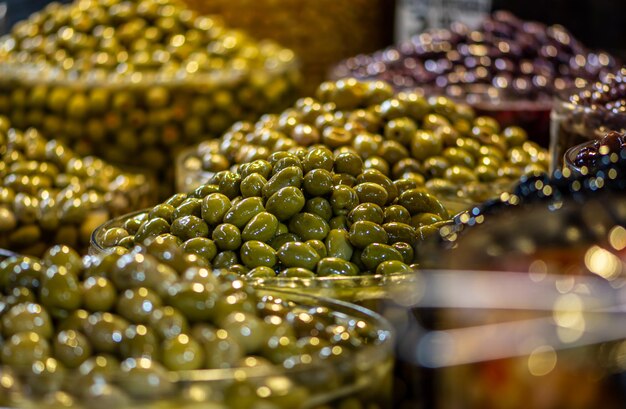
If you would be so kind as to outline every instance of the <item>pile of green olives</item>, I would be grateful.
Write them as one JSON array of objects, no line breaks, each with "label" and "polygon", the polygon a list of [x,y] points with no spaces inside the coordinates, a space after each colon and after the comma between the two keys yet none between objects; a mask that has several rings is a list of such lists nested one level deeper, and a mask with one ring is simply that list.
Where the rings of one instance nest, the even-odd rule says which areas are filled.
[{"label": "pile of green olives", "polygon": [[[206,261],[172,246],[168,239],[158,238],[146,246],[100,256],[81,257],[69,247],[58,245],[47,250],[41,258],[15,256],[0,262],[0,340],[0,404],[4,407],[71,408],[196,408],[211,402],[218,408],[302,408],[313,396],[333,392],[344,385],[353,383],[368,390],[360,391],[369,408],[382,408],[391,367],[391,339],[389,330],[367,315],[360,316],[346,311],[338,312],[304,297],[291,299],[279,293],[258,293],[233,273],[210,270]],[[345,398],[337,407],[366,408],[359,398]],[[369,366],[362,362],[357,369],[354,361],[359,351],[367,352]],[[198,369],[223,370],[197,373]]]},{"label": "pile of green olives", "polygon": [[0,247],[31,255],[41,255],[49,245],[57,243],[86,248],[93,230],[106,220],[134,209],[139,209],[154,203],[155,195],[154,184],[145,175],[126,173],[96,157],[80,157],[58,141],[46,141],[34,127],[22,132],[11,127],[6,117],[0,117]]},{"label": "pile of green olives", "polygon": [[291,107],[278,114],[263,115],[256,123],[240,122],[233,125],[220,139],[203,142],[189,155],[181,159],[179,167],[179,188],[189,188],[204,183],[206,176],[257,159],[266,159],[277,150],[296,150],[301,146],[323,144],[335,151],[351,150],[359,154],[363,160],[365,169],[375,169],[392,179],[410,178],[417,181],[429,191],[443,197],[463,198],[473,202],[480,202],[497,195],[510,188],[521,175],[547,171],[548,155],[545,149],[528,140],[526,132],[521,128],[513,126],[502,129],[495,119],[485,116],[476,116],[472,108],[443,97],[426,97],[416,92],[402,92],[395,94],[391,85],[380,81],[360,82],[354,79],[344,79],[334,82],[323,82],[316,91],[316,96],[300,99]]},{"label": "pile of green olives", "polygon": [[31,126],[40,128],[46,137],[62,140],[82,155],[97,154],[106,160],[119,164],[129,164],[163,172],[174,158],[170,153],[179,148],[220,134],[236,120],[255,120],[261,113],[278,111],[292,102],[299,75],[293,52],[269,41],[257,42],[241,31],[226,28],[218,17],[201,16],[175,0],[77,0],[67,5],[53,3],[14,26],[10,34],[0,39],[0,114],[7,115],[20,130]]},{"label": "pile of green olives", "polygon": [[159,237],[172,242],[188,252],[200,256],[216,268],[225,268],[253,278],[276,277],[354,276],[358,275],[408,273],[417,267],[420,240],[448,221],[450,216],[444,205],[424,189],[421,179],[410,176],[393,180],[376,168],[366,169],[362,157],[349,147],[333,151],[323,144],[283,151],[271,153],[267,159],[259,159],[239,165],[235,171],[226,170],[217,172],[208,183],[187,194],[178,193],[148,211],[105,225],[96,235],[97,245],[102,248],[131,247]]}]

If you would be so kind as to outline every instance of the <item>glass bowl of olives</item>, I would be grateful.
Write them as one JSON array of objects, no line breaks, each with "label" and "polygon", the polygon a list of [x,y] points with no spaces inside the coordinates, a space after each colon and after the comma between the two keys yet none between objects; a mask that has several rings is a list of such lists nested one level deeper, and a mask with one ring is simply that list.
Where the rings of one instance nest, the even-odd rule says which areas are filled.
[{"label": "glass bowl of olives", "polygon": [[609,165],[625,159],[626,155],[623,144],[626,135],[613,131],[601,137],[603,138],[588,141],[570,148],[566,152],[564,156],[564,164],[565,168],[569,169],[574,176],[582,176],[594,173],[599,167]]},{"label": "glass bowl of olives", "polygon": [[184,254],[169,241],[157,239],[146,245],[103,255],[82,257],[66,246],[56,246],[45,252],[41,259],[16,255],[1,262],[3,305],[2,318],[4,342],[0,351],[1,405],[8,408],[109,407],[129,408],[258,407],[296,408],[389,407],[393,338],[389,324],[380,316],[357,306],[285,291],[256,290],[231,273],[211,269],[200,257]]},{"label": "glass bowl of olives", "polygon": [[626,117],[624,101],[625,95],[623,84],[626,78],[626,68],[622,68],[614,72],[605,75],[601,79],[581,90],[577,89],[561,93],[557,98],[551,115],[553,121],[551,131],[550,153],[553,169],[558,169],[563,163],[565,153],[569,148],[589,141],[603,138],[606,134],[612,131],[621,133],[626,132]]},{"label": "glass bowl of olives", "polygon": [[39,127],[46,137],[60,139],[81,154],[96,154],[114,163],[140,167],[159,173],[173,184],[173,166],[176,150],[220,134],[236,120],[254,120],[263,113],[280,110],[293,100],[299,74],[294,53],[270,41],[257,42],[243,32],[226,28],[219,18],[200,15],[176,1],[143,0],[138,2],[99,0],[76,0],[70,4],[52,3],[15,26],[11,33],[0,40],[0,113],[7,115],[18,128]]},{"label": "glass bowl of olives", "polygon": [[[424,188],[442,200],[454,203],[457,211],[496,196],[510,188],[522,174],[547,171],[548,152],[528,139],[528,134],[518,126],[502,127],[494,118],[478,115],[467,105],[442,96],[427,96],[415,91],[395,93],[390,85],[380,81],[358,81],[353,78],[320,84],[315,97],[302,98],[281,113],[264,115],[255,123],[242,121],[234,124],[220,138],[203,142],[181,155],[177,162],[178,191],[189,191],[205,183],[218,172],[236,170],[238,166],[252,161],[273,159],[283,151],[298,155],[306,148],[320,145],[332,150],[334,156],[359,155],[364,170],[375,169],[399,184],[410,183]],[[339,182],[346,184],[354,183],[350,177],[337,177]]]},{"label": "glass bowl of olives", "polygon": [[23,131],[13,128],[6,117],[0,117],[0,247],[26,254],[39,255],[52,244],[65,244],[87,250],[92,231],[106,220],[156,202],[157,191],[153,179],[143,174],[127,172],[93,156],[80,156],[59,141],[47,141],[36,128],[31,128]]},{"label": "glass bowl of olives", "polygon": [[533,141],[547,148],[549,139],[549,113],[552,106],[552,98],[555,94],[572,86],[581,87],[586,83],[597,80],[601,74],[619,66],[612,56],[604,52],[590,52],[565,28],[559,25],[547,26],[541,23],[521,20],[507,11],[497,11],[484,20],[476,30],[458,22],[453,22],[448,28],[428,30],[404,42],[370,54],[351,57],[338,65],[331,73],[333,79],[348,77],[373,78],[387,81],[398,89],[411,89],[419,87],[469,103],[481,114],[496,117],[503,126],[515,125],[524,127]]},{"label": "glass bowl of olives", "polygon": [[420,385],[424,406],[429,407],[495,408],[500,409],[515,407],[523,400],[531,407],[540,409],[605,407],[617,409],[623,405],[625,394],[622,381],[625,369],[621,358],[626,334],[621,324],[625,318],[623,287],[615,288],[598,276],[572,277],[566,273],[531,275],[526,271],[466,271],[424,271],[420,297],[412,308],[413,327],[399,340],[398,359],[409,361],[415,378],[426,380]]}]

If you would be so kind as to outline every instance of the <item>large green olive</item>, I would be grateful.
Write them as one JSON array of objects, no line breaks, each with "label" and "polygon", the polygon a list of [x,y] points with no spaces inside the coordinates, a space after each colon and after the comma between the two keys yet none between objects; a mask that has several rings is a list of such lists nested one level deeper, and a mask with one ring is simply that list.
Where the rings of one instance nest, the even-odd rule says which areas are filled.
[{"label": "large green olive", "polygon": [[294,186],[289,186],[280,189],[271,196],[269,198],[266,203],[266,211],[276,216],[279,220],[284,221],[299,213],[304,207],[306,202],[305,198],[301,190]]},{"label": "large green olive", "polygon": [[308,244],[300,242],[289,242],[284,244],[278,249],[277,254],[278,258],[281,262],[283,264],[288,267],[301,267],[310,270],[314,270],[316,265],[320,259],[319,254]]},{"label": "large green olive", "polygon": [[275,265],[277,260],[276,251],[270,246],[260,241],[253,240],[247,241],[242,245],[240,252],[241,262],[247,267],[251,269],[262,266],[271,267]]}]

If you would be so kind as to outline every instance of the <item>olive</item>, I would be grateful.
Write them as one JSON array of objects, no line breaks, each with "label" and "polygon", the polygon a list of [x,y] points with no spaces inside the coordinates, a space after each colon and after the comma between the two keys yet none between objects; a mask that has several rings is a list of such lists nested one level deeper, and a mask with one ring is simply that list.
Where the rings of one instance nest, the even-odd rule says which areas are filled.
[{"label": "olive", "polygon": [[0,351],[0,355],[2,359],[2,364],[18,367],[24,367],[31,364],[36,361],[44,359],[48,357],[50,353],[50,346],[44,337],[35,332],[27,331],[13,334],[3,344]]},{"label": "olive", "polygon": [[358,184],[354,187],[354,191],[356,192],[360,203],[373,203],[383,207],[387,203],[388,199],[388,194],[384,187],[378,184],[370,182],[366,182]]},{"label": "olive", "polygon": [[148,319],[148,324],[156,333],[161,339],[167,339],[188,331],[188,323],[186,317],[177,309],[171,306],[165,306],[163,307],[155,308],[150,315]]},{"label": "olive", "polygon": [[291,278],[315,278],[315,273],[308,269],[301,267],[290,267],[281,271],[279,274],[280,277]]},{"label": "olive", "polygon": [[224,223],[229,223],[241,229],[255,216],[265,210],[262,199],[259,197],[249,197],[239,201],[230,208],[225,214],[223,219]]},{"label": "olive", "polygon": [[244,178],[241,183],[240,187],[241,193],[244,198],[262,196],[262,190],[265,185],[267,181],[261,174],[257,173],[252,173]]},{"label": "olive", "polygon": [[187,253],[194,254],[203,258],[209,261],[213,260],[217,253],[217,247],[214,241],[205,237],[196,237],[188,240],[184,242],[182,246],[183,250]]},{"label": "olive", "polygon": [[264,198],[269,198],[281,189],[290,186],[300,188],[303,180],[303,171],[301,167],[290,166],[278,172],[271,177],[262,189]]},{"label": "olive", "polygon": [[250,240],[252,241],[246,241],[241,247],[240,256],[242,261],[245,266],[251,269],[262,266],[271,267],[275,265],[277,260],[276,251],[270,246],[260,241]]},{"label": "olive", "polygon": [[351,244],[350,239],[349,233],[345,230],[341,229],[332,229],[326,238],[325,243],[328,257],[333,257],[340,258],[346,260],[350,260],[353,253],[353,249]]},{"label": "olive", "polygon": [[40,298],[43,305],[52,310],[58,309],[67,310],[74,310],[79,308],[82,303],[82,296],[77,277],[63,266],[54,265],[48,268],[42,278],[40,293]]},{"label": "olive", "polygon": [[228,197],[220,193],[211,193],[204,198],[202,202],[201,213],[202,217],[208,225],[213,226],[221,223],[224,217],[231,207],[231,202]]},{"label": "olive", "polygon": [[168,290],[168,300],[170,305],[178,310],[190,321],[200,321],[209,320],[213,319],[215,306],[219,294],[214,291],[214,286],[210,284],[205,284],[189,282],[178,282]]},{"label": "olive", "polygon": [[363,249],[361,256],[361,260],[365,266],[370,271],[376,271],[378,265],[385,261],[395,260],[403,262],[403,258],[399,251],[388,245],[380,243],[372,243]]},{"label": "olive", "polygon": [[[333,175],[328,170],[322,169],[313,169],[305,174],[303,181],[303,189],[308,195],[315,196],[323,196],[328,194],[332,191],[333,185]],[[348,173],[346,172],[336,172],[339,173]]]},{"label": "olive", "polygon": [[344,215],[349,213],[352,209],[358,205],[358,196],[356,192],[350,187],[343,185],[334,186],[329,200],[333,209],[333,213],[336,215]]},{"label": "olive", "polygon": [[120,364],[120,383],[126,391],[138,398],[150,398],[168,395],[173,390],[173,384],[169,381],[166,370],[157,362],[149,358],[141,357],[139,358],[128,358]]},{"label": "olive", "polygon": [[188,335],[184,334],[180,334],[176,336],[165,340],[162,347],[163,353],[163,362],[166,368],[170,370],[190,370],[202,368],[205,360],[205,353],[200,343]]},{"label": "olive", "polygon": [[328,223],[324,219],[317,215],[304,212],[306,213],[299,213],[291,218],[289,225],[289,230],[299,236],[303,240],[323,240],[327,235],[330,229]]},{"label": "olive", "polygon": [[241,234],[243,241],[257,240],[263,242],[269,242],[277,233],[279,223],[278,219],[274,214],[267,212],[261,212],[253,216],[245,226]]},{"label": "olive", "polygon": [[411,273],[412,269],[408,265],[401,261],[395,260],[388,260],[380,263],[376,269],[376,274],[386,275],[407,273]]},{"label": "olive", "polygon": [[281,189],[268,198],[266,205],[266,211],[276,216],[279,220],[284,221],[299,213],[305,207],[305,198],[301,190],[294,186],[289,186]]},{"label": "olive", "polygon": [[212,235],[212,239],[217,246],[221,250],[234,250],[238,249],[241,245],[242,241],[241,234],[240,230],[233,224],[224,223],[217,226],[213,231]]},{"label": "olive", "polygon": [[281,246],[276,253],[281,263],[288,267],[301,267],[309,270],[313,270],[320,259],[320,256],[313,247],[305,243],[299,242],[288,242]]},{"label": "olive", "polygon": [[86,334],[94,350],[103,353],[112,353],[118,351],[119,346],[123,339],[124,332],[129,325],[127,321],[116,315],[107,312],[101,313],[97,312],[88,317],[88,324],[86,330]]},{"label": "olive", "polygon": [[144,287],[138,287],[140,288],[128,289],[126,290],[119,295],[116,306],[117,313],[131,322],[137,324],[146,323],[154,310],[162,305],[162,302],[158,295],[153,291]]},{"label": "olive", "polygon": [[350,226],[349,239],[353,246],[360,248],[364,248],[372,243],[381,243],[386,244],[388,241],[388,236],[384,228],[375,223],[368,221],[357,221]]},{"label": "olive", "polygon": [[335,257],[327,257],[323,258],[318,262],[316,271],[319,276],[329,276],[333,275],[346,276],[354,276],[358,275],[359,271],[356,265],[348,261],[341,258]]},{"label": "olive", "polygon": [[69,368],[77,368],[86,360],[91,356],[92,352],[91,345],[85,336],[80,332],[73,330],[65,330],[57,333],[53,341],[52,347],[54,355],[62,364]]},{"label": "olive", "polygon": [[50,265],[55,265],[64,267],[67,271],[77,277],[81,264],[81,259],[77,252],[68,246],[62,245],[55,245],[46,250],[42,256],[43,261]]},{"label": "olive", "polygon": [[419,213],[433,213],[438,215],[444,219],[448,219],[448,213],[444,206],[433,196],[427,193],[417,189],[412,189],[402,193],[398,199],[398,204],[404,207],[413,215]]},{"label": "olive", "polygon": [[197,216],[191,215],[187,215],[178,218],[173,221],[171,227],[171,233],[184,241],[198,237],[207,237],[209,234],[209,228],[204,220]]},{"label": "olive", "polygon": [[164,219],[157,217],[148,220],[141,225],[134,236],[135,242],[140,243],[144,243],[150,239],[164,233],[168,233],[170,230],[170,226],[168,222]]},{"label": "olive", "polygon": [[161,357],[161,352],[159,342],[159,338],[153,329],[140,324],[141,325],[130,325],[126,330],[124,334],[123,340],[120,346],[120,352],[122,356],[126,358],[133,357],[148,357],[154,359]]},{"label": "olive", "polygon": [[20,333],[28,332],[36,334],[45,339],[49,339],[53,333],[53,326],[52,321],[47,311],[41,305],[34,303],[21,303],[13,306],[5,313],[2,316],[2,333],[5,338],[9,338],[13,335]]},{"label": "olive", "polygon": [[188,197],[179,205],[175,208],[174,212],[170,216],[172,221],[178,218],[185,216],[192,216],[201,217],[201,205],[202,203],[200,199]]},{"label": "olive", "polygon": [[327,221],[331,219],[333,215],[332,207],[330,203],[326,198],[320,197],[314,197],[306,201],[304,209],[305,213],[310,213],[318,216]]}]

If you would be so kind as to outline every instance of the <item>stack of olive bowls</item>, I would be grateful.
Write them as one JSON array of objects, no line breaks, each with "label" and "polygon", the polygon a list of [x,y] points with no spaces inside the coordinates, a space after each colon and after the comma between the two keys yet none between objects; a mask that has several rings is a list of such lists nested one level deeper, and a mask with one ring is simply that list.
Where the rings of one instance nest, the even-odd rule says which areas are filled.
[{"label": "stack of olive bowls", "polygon": [[[77,0],[67,5],[52,3],[26,20],[16,24],[11,33],[0,40],[0,114],[7,115],[17,128],[37,127],[49,138],[63,141],[82,155],[96,154],[113,163],[138,167],[157,173],[165,181],[172,182],[175,154],[180,148],[220,134],[236,120],[253,120],[263,113],[280,110],[293,101],[299,73],[293,52],[268,41],[257,42],[242,32],[226,28],[217,17],[200,16],[175,0],[122,1],[118,0]],[[172,185],[162,184],[165,192],[173,191]]]},{"label": "stack of olive bowls", "polygon": [[127,409],[186,408],[282,408],[286,409],[363,408],[381,409],[390,407],[393,340],[389,324],[379,315],[356,306],[283,291],[256,290],[234,273],[210,269],[204,258],[186,254],[163,239],[155,239],[145,247],[137,246],[128,251],[81,258],[75,251],[65,246],[53,246],[40,258],[14,255],[0,263],[0,277],[2,341],[0,348],[0,406],[7,408],[114,408]]},{"label": "stack of olive bowls", "polygon": [[[430,240],[449,224],[452,215],[475,202],[502,194],[521,175],[546,170],[547,151],[526,140],[526,134],[517,127],[503,129],[489,117],[475,117],[471,109],[442,97],[428,98],[410,91],[397,94],[384,82],[344,80],[322,84],[313,98],[303,98],[279,115],[265,114],[257,123],[241,122],[233,125],[221,138],[204,143],[181,156],[179,181],[187,192],[175,195],[153,208],[110,221],[95,231],[91,246],[94,252],[125,251],[135,245],[159,239],[207,260],[214,268],[228,269],[253,282],[259,288],[282,288],[359,303],[390,318],[401,337],[412,319],[407,313],[419,287],[418,263]],[[403,373],[396,378],[397,400],[416,403],[420,397],[409,396],[413,380]],[[406,369],[401,362],[395,362],[399,373]]]}]

